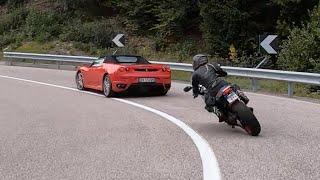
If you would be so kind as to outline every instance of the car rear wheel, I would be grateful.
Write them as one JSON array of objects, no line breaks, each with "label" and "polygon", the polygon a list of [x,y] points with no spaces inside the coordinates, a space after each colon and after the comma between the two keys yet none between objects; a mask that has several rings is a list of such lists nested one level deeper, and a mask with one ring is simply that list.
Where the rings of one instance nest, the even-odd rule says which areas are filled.
[{"label": "car rear wheel", "polygon": [[112,84],[109,76],[107,75],[105,75],[103,82],[103,92],[106,97],[111,97],[115,94],[114,93],[112,90]]},{"label": "car rear wheel", "polygon": [[161,89],[163,90],[159,90],[156,95],[161,96],[165,96],[167,94],[168,90],[166,89]]},{"label": "car rear wheel", "polygon": [[79,71],[76,75],[75,79],[76,81],[77,89],[82,90],[86,89],[84,87],[83,78],[83,74]]}]

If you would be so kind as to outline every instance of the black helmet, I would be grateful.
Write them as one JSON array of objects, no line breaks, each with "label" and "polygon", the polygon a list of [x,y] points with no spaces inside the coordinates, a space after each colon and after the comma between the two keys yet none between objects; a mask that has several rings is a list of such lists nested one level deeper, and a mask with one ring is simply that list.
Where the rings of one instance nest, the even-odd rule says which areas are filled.
[{"label": "black helmet", "polygon": [[198,54],[194,56],[193,59],[193,69],[195,70],[199,68],[199,67],[208,63],[208,59],[207,55],[202,54]]}]

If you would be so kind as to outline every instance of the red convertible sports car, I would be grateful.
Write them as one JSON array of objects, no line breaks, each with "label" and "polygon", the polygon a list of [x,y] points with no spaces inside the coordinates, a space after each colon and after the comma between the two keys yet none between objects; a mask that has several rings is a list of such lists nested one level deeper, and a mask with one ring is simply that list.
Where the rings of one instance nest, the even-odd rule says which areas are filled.
[{"label": "red convertible sports car", "polygon": [[141,56],[125,55],[114,55],[100,58],[94,61],[89,65],[84,65],[77,68],[76,78],[76,85],[79,90],[83,90],[87,88],[96,90],[103,91],[106,97],[110,97],[118,93],[132,90],[137,89],[143,92],[150,92],[156,95],[166,95],[171,86],[171,71],[169,66],[165,65],[156,64],[152,64],[142,57]]}]

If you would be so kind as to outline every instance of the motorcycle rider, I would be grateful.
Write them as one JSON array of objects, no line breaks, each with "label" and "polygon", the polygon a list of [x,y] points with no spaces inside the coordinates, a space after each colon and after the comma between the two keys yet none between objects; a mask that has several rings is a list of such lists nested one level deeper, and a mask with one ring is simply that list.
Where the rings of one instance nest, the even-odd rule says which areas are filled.
[{"label": "motorcycle rider", "polygon": [[[224,121],[224,114],[217,108],[216,103],[215,97],[219,90],[223,87],[230,84],[221,77],[227,76],[227,72],[222,69],[219,64],[215,63],[208,63],[208,59],[207,55],[202,54],[198,54],[193,57],[193,67],[194,71],[192,75],[192,79],[193,93],[194,98],[198,97],[199,93],[199,85],[203,86],[209,91],[205,95],[205,105],[206,103],[205,109],[210,112],[214,112],[219,118],[219,122]],[[242,101],[246,104],[250,101],[249,100],[240,89],[237,85],[231,87],[236,91],[236,92]]]}]

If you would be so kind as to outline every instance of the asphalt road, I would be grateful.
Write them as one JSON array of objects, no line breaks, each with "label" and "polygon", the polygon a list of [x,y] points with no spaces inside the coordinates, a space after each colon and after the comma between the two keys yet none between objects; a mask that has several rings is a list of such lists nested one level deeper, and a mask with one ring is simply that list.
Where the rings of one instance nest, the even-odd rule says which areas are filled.
[{"label": "asphalt road", "polygon": [[[35,84],[8,79],[0,78],[0,179],[193,179],[202,179],[202,165],[198,150],[188,136],[180,129],[162,118],[144,110],[106,98]],[[247,135],[239,128],[233,129],[223,124],[219,124],[217,118],[203,109],[203,104],[200,98],[194,100],[190,94],[182,92],[183,84],[174,83],[171,91],[164,97],[130,97],[124,98],[165,112],[182,120],[208,141],[217,158],[223,179],[320,179],[320,105],[313,103],[293,99],[248,93],[251,100],[249,104],[255,108],[255,113],[261,123],[262,131],[260,137],[252,137]],[[49,83],[69,87],[74,87],[74,71],[64,71],[32,68],[0,66],[0,75],[4,75]]]}]

